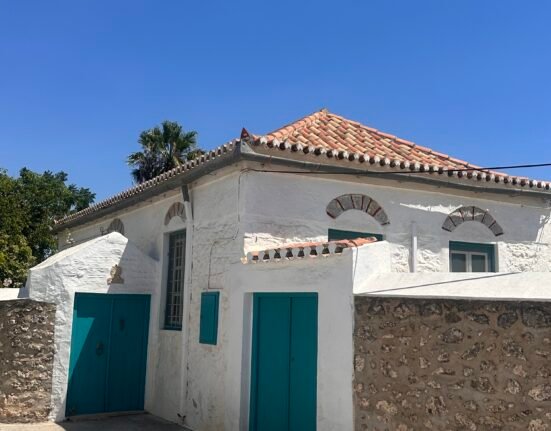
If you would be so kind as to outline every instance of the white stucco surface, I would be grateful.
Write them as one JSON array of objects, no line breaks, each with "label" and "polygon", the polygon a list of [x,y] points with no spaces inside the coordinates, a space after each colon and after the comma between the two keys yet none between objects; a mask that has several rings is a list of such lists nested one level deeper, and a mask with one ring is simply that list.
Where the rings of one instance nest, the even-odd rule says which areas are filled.
[{"label": "white stucco surface", "polygon": [[[499,271],[548,271],[551,264],[551,229],[549,221],[551,210],[549,202],[539,198],[515,197],[504,195],[492,195],[479,192],[461,192],[441,187],[431,187],[370,178],[336,177],[248,172],[244,184],[243,197],[244,205],[242,218],[245,230],[245,245],[247,249],[259,250],[282,243],[326,239],[328,228],[382,234],[389,243],[392,272],[411,272],[411,249],[413,224],[415,224],[418,238],[417,267],[418,272],[449,272],[449,241],[483,242],[496,244],[499,257],[498,261]],[[385,210],[390,220],[389,225],[381,226],[369,215],[357,210],[346,211],[335,220],[326,215],[326,206],[334,198],[347,193],[360,193],[375,199]],[[505,234],[496,238],[487,227],[477,222],[465,222],[450,233],[441,228],[447,215],[462,206],[476,206],[489,211],[504,229]]]},{"label": "white stucco surface", "polygon": [[511,273],[501,272],[499,273],[463,273],[385,274],[374,274],[368,275],[354,285],[354,294],[363,295],[386,296],[400,296],[436,298],[446,298],[512,300],[526,300],[551,301],[551,272]]},{"label": "white stucco surface", "polygon": [[[55,341],[56,353],[54,360],[52,383],[52,407],[50,418],[57,421],[64,420],[68,377],[74,297],[76,292],[111,293],[141,293],[152,294],[152,303],[155,303],[156,295],[152,288],[157,278],[157,264],[143,253],[125,237],[117,233],[110,233],[60,252],[30,270],[27,285],[32,299],[56,304]],[[107,280],[114,265],[120,265],[124,284],[108,284]],[[150,330],[149,337],[148,364],[152,363],[156,354],[157,334]],[[146,406],[150,404],[153,384],[152,373],[148,372],[146,384]],[[151,320],[158,318],[156,310],[152,307]]]},{"label": "white stucco surface", "polygon": [[[247,369],[249,360],[250,298],[253,291],[318,291],[320,295],[320,335],[323,329],[346,350],[337,358],[338,349],[320,351],[319,372],[343,363],[330,377],[320,376],[320,429],[347,429],[351,415],[346,397],[352,373],[352,361],[345,344],[351,342],[352,295],[403,287],[411,294],[453,295],[476,283],[476,290],[491,292],[479,280],[454,280],[460,288],[450,288],[449,259],[449,241],[485,242],[496,245],[498,270],[502,272],[547,272],[551,264],[550,205],[541,198],[489,194],[482,191],[460,191],[451,189],[367,177],[362,178],[262,173],[243,169],[262,166],[249,162],[214,172],[189,185],[193,220],[176,217],[165,226],[165,215],[173,203],[183,201],[180,190],[176,189],[70,230],[70,237],[76,244],[99,236],[116,217],[124,223],[125,237],[154,262],[154,270],[148,274],[148,288],[153,292],[146,406],[150,412],[172,421],[184,423],[195,431],[244,429],[248,415]],[[324,261],[309,260],[269,265],[243,266],[240,260],[247,251],[260,250],[291,242],[326,240],[329,228],[383,234],[385,241]],[[184,229],[191,243],[187,255],[183,331],[163,331],[164,295],[166,288],[166,261],[168,234]],[[382,226],[366,213],[350,209],[334,220],[327,215],[326,206],[334,198],[347,193],[360,193],[375,199],[388,214],[390,224]],[[217,346],[199,344],[200,293],[209,289],[220,290],[219,336]],[[441,227],[447,215],[461,206],[476,206],[489,211],[504,229],[505,234],[496,238],[489,229],[477,222],[465,222],[450,234]],[[432,277],[441,287],[411,287],[414,282]],[[65,266],[81,273],[88,267],[79,260]],[[510,275],[488,281],[498,295],[499,283]],[[414,257],[412,245],[415,231],[418,249]],[[60,243],[64,247],[68,232],[61,232]],[[320,336],[320,346],[326,346],[325,334]],[[55,270],[73,277],[68,270]],[[46,287],[45,297],[54,296]],[[418,272],[412,274],[414,261]],[[264,169],[278,169],[267,164]],[[329,380],[339,375],[339,382]],[[65,251],[78,249],[79,244]],[[510,282],[511,293],[515,283]]]},{"label": "white stucco surface", "polygon": [[352,286],[354,253],[348,250],[341,256],[259,264],[237,264],[231,269],[230,283],[224,293],[228,298],[233,317],[221,327],[229,349],[227,366],[224,372],[226,407],[224,430],[248,430],[250,379],[250,360],[252,305],[252,293],[257,292],[318,292],[318,353],[317,404],[318,430],[323,431],[353,430],[352,392],[353,312]]},{"label": "white stucco surface", "polygon": [[27,297],[26,296],[27,292],[27,289],[23,288],[0,288],[0,301],[4,301]]},{"label": "white stucco surface", "polygon": [[[124,225],[125,235],[148,256],[158,262],[159,271],[152,285],[158,299],[152,301],[152,312],[156,309],[156,317],[151,316],[151,330],[158,340],[148,367],[148,382],[151,375],[152,387],[146,408],[152,413],[175,422],[184,423],[194,430],[219,430],[223,428],[225,407],[224,384],[218,377],[224,370],[227,352],[222,336],[217,346],[199,345],[200,291],[208,289],[225,289],[227,282],[229,265],[240,262],[243,252],[243,239],[238,210],[241,204],[239,193],[245,176],[233,169],[214,173],[193,184],[190,188],[193,225],[189,225],[186,218],[175,217],[165,226],[165,215],[173,203],[183,201],[179,189],[164,194],[142,204],[104,218],[78,229],[71,230],[70,237],[75,243],[100,235],[115,217],[120,219]],[[183,331],[163,331],[167,265],[168,241],[169,233],[186,229],[187,240],[192,242],[187,253]],[[222,295],[220,307],[220,326],[231,316],[226,297]],[[61,246],[66,246],[67,231],[60,234]]]}]

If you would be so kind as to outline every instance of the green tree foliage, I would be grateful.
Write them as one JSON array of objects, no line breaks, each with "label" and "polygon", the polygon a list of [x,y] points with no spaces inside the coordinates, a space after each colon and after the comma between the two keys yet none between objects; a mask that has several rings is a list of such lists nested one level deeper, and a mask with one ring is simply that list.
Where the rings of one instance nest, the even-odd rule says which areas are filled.
[{"label": "green tree foliage", "polygon": [[67,174],[63,172],[54,173],[47,171],[42,174],[23,168],[17,178],[10,177],[5,170],[0,170],[0,286],[20,286],[24,281],[28,270],[31,266],[40,262],[52,254],[56,249],[56,238],[51,232],[54,220],[87,207],[93,200],[95,196],[88,188],[80,188],[72,184],[67,184]]},{"label": "green tree foliage", "polygon": [[142,183],[153,178],[194,158],[203,152],[197,146],[196,138],[198,133],[194,131],[185,132],[180,124],[176,122],[164,121],[161,125],[142,132],[139,137],[138,142],[142,146],[142,151],[135,152],[129,155],[127,162],[132,168],[132,177],[136,183]]}]

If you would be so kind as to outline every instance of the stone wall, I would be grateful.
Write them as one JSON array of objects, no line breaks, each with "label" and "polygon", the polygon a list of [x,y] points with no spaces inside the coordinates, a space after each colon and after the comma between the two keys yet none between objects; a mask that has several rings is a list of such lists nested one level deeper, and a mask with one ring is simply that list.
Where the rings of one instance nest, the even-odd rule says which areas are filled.
[{"label": "stone wall", "polygon": [[35,422],[47,419],[50,408],[50,398],[54,349],[54,331],[55,305],[24,299],[20,300],[0,301],[0,423],[21,422]]},{"label": "stone wall", "polygon": [[551,304],[526,302],[499,302],[455,300],[389,299],[357,296],[355,300],[354,364],[355,368],[355,429],[369,431],[466,430],[525,430],[534,431],[551,430]]}]

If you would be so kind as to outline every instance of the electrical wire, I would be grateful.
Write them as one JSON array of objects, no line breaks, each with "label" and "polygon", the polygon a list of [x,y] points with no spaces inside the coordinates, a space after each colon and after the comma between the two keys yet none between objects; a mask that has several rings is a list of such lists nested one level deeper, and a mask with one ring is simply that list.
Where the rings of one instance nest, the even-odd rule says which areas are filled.
[{"label": "electrical wire", "polygon": [[[405,175],[428,174],[439,173],[437,174],[467,172],[477,171],[487,173],[491,171],[515,169],[524,169],[544,167],[551,167],[551,163],[541,163],[539,164],[509,165],[505,166],[477,167],[465,168],[437,169],[429,170],[425,169],[421,170],[408,171],[405,169],[397,171],[371,171],[367,170],[358,172],[343,171],[339,172],[338,170],[328,171],[316,170],[312,171],[290,170],[277,170],[257,169],[251,168],[246,170],[258,172],[277,173],[302,174],[315,174],[344,175],[376,175],[399,174]],[[319,164],[317,169],[323,169],[324,165]]]}]

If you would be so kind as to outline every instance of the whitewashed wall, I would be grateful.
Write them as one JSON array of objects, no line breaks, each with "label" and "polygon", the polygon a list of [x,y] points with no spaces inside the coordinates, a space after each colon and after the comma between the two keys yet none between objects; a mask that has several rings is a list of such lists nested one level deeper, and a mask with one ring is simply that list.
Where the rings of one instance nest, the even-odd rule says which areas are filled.
[{"label": "whitewashed wall", "polygon": [[353,254],[349,249],[344,255],[312,259],[308,258],[296,261],[252,264],[238,264],[233,267],[228,287],[223,294],[229,298],[233,318],[224,322],[220,329],[227,341],[228,359],[224,370],[226,406],[225,427],[218,429],[248,431],[250,380],[250,357],[252,314],[252,292],[318,292],[318,322],[317,429],[321,431],[353,430],[352,390],[353,358],[353,301],[352,288]]},{"label": "whitewashed wall", "polygon": [[[328,228],[379,233],[390,243],[392,267],[394,272],[407,272],[411,270],[410,262],[412,223],[416,224],[418,239],[418,272],[449,272],[449,240],[497,243],[499,269],[503,271],[548,271],[551,263],[551,227],[549,221],[551,210],[549,204],[540,199],[521,198],[470,192],[461,196],[455,191],[442,188],[438,189],[419,185],[411,186],[391,182],[386,185],[380,180],[366,178],[349,182],[334,178],[317,178],[311,175],[270,174],[250,172],[247,176],[246,187],[243,192],[244,210],[245,242],[247,248],[258,249],[288,241],[298,241],[306,239],[326,240]],[[326,214],[326,205],[334,198],[346,193],[361,193],[375,199],[385,210],[391,223],[381,227],[371,216],[356,210],[348,210],[335,220]],[[465,222],[452,233],[445,231],[441,227],[447,215],[461,206],[476,206],[489,211],[505,230],[504,236],[495,237],[489,229],[477,222]]]},{"label": "whitewashed wall", "polygon": [[[368,271],[391,271],[401,273],[410,271],[410,258],[412,223],[418,225],[418,270],[423,273],[448,271],[448,240],[497,242],[500,271],[547,271],[551,260],[550,242],[551,236],[547,223],[549,212],[543,201],[535,199],[486,196],[482,193],[461,195],[441,189],[417,186],[408,189],[392,187],[378,180],[344,181],[332,178],[247,172],[239,173],[235,168],[216,172],[191,185],[193,212],[193,230],[187,232],[194,245],[185,289],[191,294],[186,298],[185,309],[189,313],[182,332],[162,330],[163,296],[165,282],[164,269],[157,274],[153,287],[157,299],[152,305],[157,311],[157,317],[150,320],[156,336],[155,353],[148,364],[148,381],[153,382],[146,398],[146,410],[170,420],[180,422],[179,416],[185,416],[185,424],[197,431],[235,429],[234,413],[243,408],[243,402],[236,406],[234,379],[222,379],[236,363],[235,349],[241,349],[241,338],[234,324],[240,321],[247,306],[246,291],[283,288],[287,275],[253,269],[256,287],[238,285],[233,267],[241,267],[240,258],[248,251],[288,242],[327,239],[327,228],[383,233],[388,241],[385,258],[380,256]],[[99,235],[116,216],[123,222],[126,236],[163,268],[166,262],[167,233],[184,228],[191,223],[175,218],[165,227],[164,218],[172,203],[181,201],[180,190],[175,190],[136,206],[111,215],[89,225],[71,231],[71,238],[77,242]],[[381,204],[390,218],[391,224],[381,228],[371,217],[358,211],[348,211],[333,221],[324,210],[330,200],[346,193],[365,193]],[[207,289],[221,289],[218,346],[198,344],[200,292]],[[464,204],[489,209],[506,233],[497,239],[486,227],[473,222],[465,223],[450,234],[440,228],[447,214]],[[274,279],[262,274],[274,274]],[[308,268],[319,272],[318,267]]]},{"label": "whitewashed wall", "polygon": [[[164,295],[166,280],[166,257],[169,233],[188,227],[185,220],[176,217],[171,220],[168,226],[164,225],[165,215],[173,203],[182,201],[180,190],[175,190],[150,201],[102,219],[81,228],[70,230],[70,237],[76,243],[101,234],[115,217],[120,219],[124,225],[125,235],[145,253],[159,263],[161,270],[153,284],[158,300],[151,306],[158,310],[157,318],[151,318],[151,324],[158,341],[151,349],[156,352],[148,364],[148,379],[154,382],[146,399],[146,409],[152,413],[181,424],[185,415],[185,423],[193,429],[210,430],[223,430],[224,414],[224,383],[218,379],[226,361],[225,334],[220,334],[218,346],[199,345],[200,290],[220,289],[225,286],[229,265],[238,262],[243,255],[243,238],[238,216],[239,198],[238,187],[242,187],[240,173],[231,170],[226,172],[219,171],[206,177],[191,186],[191,196],[193,211],[193,229],[187,231],[187,237],[193,241],[191,264],[193,271],[188,271],[185,290],[192,294],[186,297],[185,308],[189,315],[184,321],[184,331],[163,330]],[[219,321],[229,320],[227,298],[222,294]],[[59,235],[62,248],[66,246],[67,231]]]},{"label": "whitewashed wall", "polygon": [[[185,222],[178,217],[173,218],[168,226],[164,226],[165,214],[173,203],[181,201],[181,195],[178,189],[136,207],[127,209],[124,213],[105,218],[79,229],[70,231],[70,237],[76,244],[102,235],[114,218],[119,218],[124,226],[124,235],[128,238],[146,255],[159,264],[159,271],[152,281],[150,288],[156,294],[152,301],[152,310],[156,312],[150,316],[150,323],[154,336],[149,339],[150,348],[153,354],[147,365],[147,378],[153,382],[151,386],[147,388],[145,402],[146,409],[151,412],[174,421],[179,421],[177,414],[181,411],[180,400],[182,387],[181,382],[183,377],[181,372],[182,332],[163,329],[164,297],[161,286],[166,260],[163,261],[162,256],[167,250],[166,236],[171,232],[186,228]],[[59,236],[61,248],[66,247],[67,232],[63,232]]]},{"label": "whitewashed wall", "polygon": [[[56,304],[55,336],[55,353],[52,377],[52,409],[49,416],[53,420],[60,421],[64,419],[68,378],[74,297],[75,292],[113,293],[143,293],[152,294],[151,302],[156,303],[156,294],[151,288],[158,275],[157,265],[153,260],[147,257],[124,237],[117,233],[111,233],[58,253],[30,270],[27,285],[31,299]],[[107,284],[111,269],[115,264],[122,267],[123,284]],[[148,352],[148,362],[156,352],[151,347],[156,345],[156,333],[149,331],[150,345]],[[152,382],[148,375],[146,383],[146,403],[152,388]],[[151,319],[159,317],[153,308]]]}]

